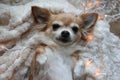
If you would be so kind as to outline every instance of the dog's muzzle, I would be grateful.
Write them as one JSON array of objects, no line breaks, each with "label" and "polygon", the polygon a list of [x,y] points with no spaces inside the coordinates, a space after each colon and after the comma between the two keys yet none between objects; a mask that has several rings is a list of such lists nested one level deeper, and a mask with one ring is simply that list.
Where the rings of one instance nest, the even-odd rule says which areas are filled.
[{"label": "dog's muzzle", "polygon": [[60,42],[66,43],[71,41],[70,34],[68,31],[63,31],[62,30],[61,35],[58,40],[62,41]]}]

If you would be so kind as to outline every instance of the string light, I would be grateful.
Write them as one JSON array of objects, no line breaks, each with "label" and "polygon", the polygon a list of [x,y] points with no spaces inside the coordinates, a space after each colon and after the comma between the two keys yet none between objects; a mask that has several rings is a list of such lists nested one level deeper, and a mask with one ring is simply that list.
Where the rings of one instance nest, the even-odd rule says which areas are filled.
[{"label": "string light", "polygon": [[85,65],[86,67],[90,67],[93,61],[92,59],[88,59],[90,60],[86,61]]},{"label": "string light", "polygon": [[88,42],[92,41],[94,36],[92,35],[94,34],[90,34],[87,36],[87,40]]},{"label": "string light", "polygon": [[87,7],[92,7],[93,5],[92,1],[90,0],[87,2]]},{"label": "string light", "polygon": [[83,8],[83,12],[85,13],[85,9],[86,9],[85,3],[82,4]]},{"label": "string light", "polygon": [[95,72],[95,76],[99,76],[100,74],[100,69],[96,69]]},{"label": "string light", "polygon": [[[86,10],[91,11],[92,11],[92,10],[96,12],[98,11],[99,14],[99,11],[98,10],[102,11],[100,10],[104,8],[99,8],[101,4],[101,1],[100,0],[96,0],[94,3],[92,0],[87,0],[87,1],[82,3],[81,6],[82,4],[81,8],[82,6],[81,10],[82,8],[84,13],[88,11]],[[103,14],[98,16],[98,20],[106,20],[108,17],[108,15],[107,15],[103,13]],[[104,12],[103,10],[102,12]]]},{"label": "string light", "polygon": [[98,19],[98,20],[102,20],[102,18],[99,14]]},{"label": "string light", "polygon": [[109,15],[105,15],[105,18],[109,17],[107,16]]},{"label": "string light", "polygon": [[108,21],[108,15],[105,14],[104,16],[106,21],[107,19]]},{"label": "string light", "polygon": [[96,0],[95,4],[96,2],[96,6],[100,6],[100,0]]}]

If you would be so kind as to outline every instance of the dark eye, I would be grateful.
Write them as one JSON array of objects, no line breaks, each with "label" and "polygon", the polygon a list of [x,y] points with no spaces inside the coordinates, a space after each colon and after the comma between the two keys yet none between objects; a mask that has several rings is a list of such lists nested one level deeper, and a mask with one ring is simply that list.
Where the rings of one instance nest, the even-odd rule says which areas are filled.
[{"label": "dark eye", "polygon": [[78,32],[78,27],[74,26],[75,27],[72,27],[73,32],[76,33]]},{"label": "dark eye", "polygon": [[58,29],[60,26],[59,24],[53,24],[52,26],[54,31]]}]

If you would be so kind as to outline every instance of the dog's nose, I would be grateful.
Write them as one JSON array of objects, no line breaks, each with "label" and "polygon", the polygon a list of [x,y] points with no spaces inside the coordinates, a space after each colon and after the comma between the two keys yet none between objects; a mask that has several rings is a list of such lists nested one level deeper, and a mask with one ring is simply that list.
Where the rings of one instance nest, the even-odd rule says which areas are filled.
[{"label": "dog's nose", "polygon": [[68,38],[70,35],[71,34],[67,31],[62,31],[61,36],[65,38]]}]

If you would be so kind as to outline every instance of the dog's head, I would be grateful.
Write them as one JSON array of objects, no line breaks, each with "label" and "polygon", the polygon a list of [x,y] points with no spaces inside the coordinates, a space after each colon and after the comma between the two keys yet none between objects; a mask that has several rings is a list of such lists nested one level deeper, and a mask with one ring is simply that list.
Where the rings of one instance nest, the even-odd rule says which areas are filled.
[{"label": "dog's head", "polygon": [[54,14],[50,13],[47,9],[35,6],[32,6],[32,14],[36,22],[40,24],[41,22],[41,24],[45,23],[47,25],[41,30],[45,31],[48,36],[56,43],[63,46],[67,46],[72,44],[75,43],[79,42],[81,40],[86,40],[87,35],[92,32],[95,24],[97,20],[98,14],[96,13],[88,13],[80,15],[77,15],[65,13]]}]

